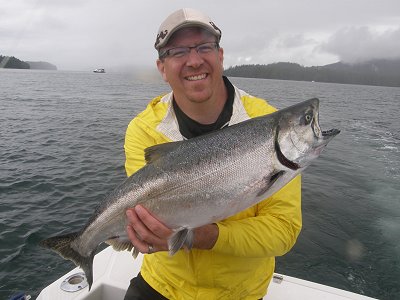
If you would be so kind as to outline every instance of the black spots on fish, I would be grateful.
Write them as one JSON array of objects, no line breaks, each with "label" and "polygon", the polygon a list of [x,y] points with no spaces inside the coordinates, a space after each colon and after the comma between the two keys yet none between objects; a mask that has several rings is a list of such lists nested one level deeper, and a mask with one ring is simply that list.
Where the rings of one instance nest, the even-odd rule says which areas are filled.
[{"label": "black spots on fish", "polygon": [[285,171],[281,170],[266,176],[262,179],[263,184],[257,195],[257,196],[261,196],[268,191],[271,187],[279,178],[285,174]]},{"label": "black spots on fish", "polygon": [[277,126],[274,145],[276,154],[279,161],[282,165],[292,170],[296,170],[300,168],[300,166],[296,163],[288,159],[282,152],[279,144],[278,137],[280,128]]}]

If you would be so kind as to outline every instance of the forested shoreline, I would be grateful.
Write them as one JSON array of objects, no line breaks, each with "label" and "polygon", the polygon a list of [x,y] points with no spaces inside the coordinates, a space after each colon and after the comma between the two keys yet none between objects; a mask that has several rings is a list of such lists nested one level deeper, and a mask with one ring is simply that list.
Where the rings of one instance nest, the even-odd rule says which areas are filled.
[{"label": "forested shoreline", "polygon": [[250,65],[242,65],[230,67],[224,71],[225,75],[235,77],[242,77],[305,81],[325,82],[351,84],[357,84],[400,87],[400,59],[398,60],[372,60],[367,62],[355,64],[349,64],[340,62],[323,66],[304,67],[296,63],[282,62],[265,65],[258,64]]}]

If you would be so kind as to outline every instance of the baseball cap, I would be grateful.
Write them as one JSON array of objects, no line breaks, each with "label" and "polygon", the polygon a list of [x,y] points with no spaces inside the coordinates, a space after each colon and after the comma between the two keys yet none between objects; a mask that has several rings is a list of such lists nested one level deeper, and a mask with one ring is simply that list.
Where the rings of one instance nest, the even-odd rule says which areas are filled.
[{"label": "baseball cap", "polygon": [[180,29],[187,27],[201,27],[205,29],[217,37],[217,41],[219,42],[221,37],[221,31],[211,20],[208,16],[201,12],[194,9],[188,8],[184,8],[174,12],[165,19],[160,26],[154,47],[158,50],[167,44],[168,41],[175,32]]}]

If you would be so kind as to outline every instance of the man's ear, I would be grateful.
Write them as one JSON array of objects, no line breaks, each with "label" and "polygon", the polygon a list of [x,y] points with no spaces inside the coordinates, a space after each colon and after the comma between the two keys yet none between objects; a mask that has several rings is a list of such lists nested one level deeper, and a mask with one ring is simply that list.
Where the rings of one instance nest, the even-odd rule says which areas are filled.
[{"label": "man's ear", "polygon": [[167,77],[165,71],[165,67],[164,63],[161,59],[157,59],[156,63],[157,65],[157,67],[162,77],[165,82],[168,82]]},{"label": "man's ear", "polygon": [[223,68],[224,55],[224,51],[223,48],[219,48],[218,50],[218,54],[221,62],[221,67]]}]

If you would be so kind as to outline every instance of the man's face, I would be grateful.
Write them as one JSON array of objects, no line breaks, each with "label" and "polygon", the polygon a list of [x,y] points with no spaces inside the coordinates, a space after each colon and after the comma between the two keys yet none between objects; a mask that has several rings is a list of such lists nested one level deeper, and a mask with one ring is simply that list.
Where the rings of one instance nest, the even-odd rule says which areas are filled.
[{"label": "man's face", "polygon": [[[207,53],[197,53],[196,49],[191,49],[190,53],[181,57],[168,56],[162,59],[157,60],[157,66],[164,80],[169,83],[173,91],[175,99],[179,102],[182,101],[189,101],[199,103],[204,102],[211,98],[221,83],[223,71],[223,49],[219,48]],[[185,28],[176,32],[169,41],[167,45],[162,50],[166,50],[177,47],[193,47],[204,43],[216,41],[216,37],[201,28]]]}]

